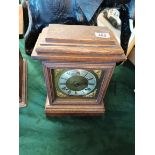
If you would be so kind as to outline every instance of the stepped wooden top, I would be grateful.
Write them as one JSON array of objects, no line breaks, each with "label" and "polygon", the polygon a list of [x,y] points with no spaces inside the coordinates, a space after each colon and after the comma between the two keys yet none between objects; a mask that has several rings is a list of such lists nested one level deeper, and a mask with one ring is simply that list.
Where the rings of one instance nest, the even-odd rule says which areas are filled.
[{"label": "stepped wooden top", "polygon": [[111,31],[108,28],[104,27],[90,26],[72,25],[50,24],[48,27],[43,29],[39,36],[31,56],[35,59],[45,60],[49,60],[55,62],[117,62],[126,60],[126,58],[124,54],[124,52],[118,43],[115,37]]}]

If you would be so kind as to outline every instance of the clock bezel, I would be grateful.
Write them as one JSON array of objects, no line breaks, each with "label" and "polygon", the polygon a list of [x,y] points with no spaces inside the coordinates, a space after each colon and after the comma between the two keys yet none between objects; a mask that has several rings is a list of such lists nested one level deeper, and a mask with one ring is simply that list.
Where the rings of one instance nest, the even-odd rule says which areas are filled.
[{"label": "clock bezel", "polygon": [[[88,105],[86,104],[94,105],[92,104],[96,105],[100,104],[105,95],[108,85],[112,75],[113,70],[115,66],[115,63],[102,63],[104,64],[84,63],[81,64],[77,63],[57,63],[51,62],[45,61],[47,62],[43,62],[45,79],[48,96],[50,105]],[[55,89],[54,82],[54,78],[52,72],[56,69],[74,69],[99,70],[104,70],[104,75],[102,79],[101,80],[101,85],[96,99],[91,98],[85,99],[77,99],[79,98],[73,99],[68,98],[70,97],[63,99],[57,98],[57,97],[54,90]]]},{"label": "clock bezel", "polygon": [[[69,70],[75,70],[78,68],[74,69],[61,69],[64,71],[60,71],[57,76],[58,79],[55,80],[55,84],[56,82],[55,87],[56,91],[55,89],[56,93],[58,91],[60,93],[62,93],[62,96],[63,94],[65,99],[67,96],[67,94],[64,93],[64,91],[63,93],[59,87],[58,83],[57,83],[62,74]],[[84,96],[89,96],[89,94],[93,93],[95,90],[97,94],[97,88],[99,84],[100,83],[96,83],[96,85],[94,89],[87,94],[82,96],[77,96],[79,95],[75,96],[77,95],[73,96],[68,96],[68,97],[73,98],[80,97],[83,99],[87,99],[90,97],[86,97]],[[91,70],[85,69],[80,69],[81,70],[85,70],[91,73],[92,75],[93,73],[93,76],[97,79],[95,80],[100,80],[98,76]],[[58,94],[57,95],[59,98]],[[79,70],[79,68],[77,69]]]}]

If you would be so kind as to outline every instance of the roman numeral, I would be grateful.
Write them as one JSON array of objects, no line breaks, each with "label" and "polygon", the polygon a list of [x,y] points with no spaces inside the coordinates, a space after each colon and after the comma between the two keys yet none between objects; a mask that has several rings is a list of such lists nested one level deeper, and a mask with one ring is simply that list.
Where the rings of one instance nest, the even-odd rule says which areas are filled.
[{"label": "roman numeral", "polygon": [[88,83],[88,85],[94,85],[94,83]]},{"label": "roman numeral", "polygon": [[63,87],[62,90],[70,90],[66,87]]},{"label": "roman numeral", "polygon": [[71,90],[70,91],[69,89],[68,94],[71,94]]},{"label": "roman numeral", "polygon": [[85,76],[89,73],[87,72],[84,77],[87,77]]},{"label": "roman numeral", "polygon": [[87,80],[92,80],[93,78],[88,79],[87,77]]},{"label": "roman numeral", "polygon": [[67,83],[60,83],[60,85],[65,85]]},{"label": "roman numeral", "polygon": [[92,89],[90,88],[86,88],[84,89],[90,91]]},{"label": "roman numeral", "polygon": [[65,78],[61,77],[61,79],[68,80]]}]

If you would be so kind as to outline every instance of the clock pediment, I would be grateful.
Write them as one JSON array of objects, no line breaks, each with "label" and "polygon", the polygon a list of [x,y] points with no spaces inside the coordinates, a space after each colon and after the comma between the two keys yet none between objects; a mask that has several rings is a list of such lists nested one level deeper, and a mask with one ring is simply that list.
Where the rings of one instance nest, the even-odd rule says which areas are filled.
[{"label": "clock pediment", "polygon": [[126,60],[123,49],[121,47],[118,43],[117,40],[111,31],[106,27],[89,26],[77,25],[66,25],[56,24],[52,24],[47,27],[48,28],[43,29],[42,33],[40,34],[35,47],[32,53],[32,57],[36,59],[50,60],[54,61],[58,61],[62,62],[62,61],[66,60],[81,62],[87,61],[96,62],[112,62],[110,61],[117,62]]}]

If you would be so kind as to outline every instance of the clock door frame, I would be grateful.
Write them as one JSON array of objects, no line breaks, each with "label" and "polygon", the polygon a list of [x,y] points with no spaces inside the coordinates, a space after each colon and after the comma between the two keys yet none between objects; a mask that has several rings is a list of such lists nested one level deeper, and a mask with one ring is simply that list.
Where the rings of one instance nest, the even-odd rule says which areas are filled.
[{"label": "clock door frame", "polygon": [[[101,104],[102,100],[104,97],[110,81],[112,76],[113,71],[115,67],[115,63],[72,63],[74,62],[66,63],[57,63],[48,61],[44,61],[46,62],[43,62],[44,74],[46,85],[49,102],[50,105],[96,105]],[[70,99],[61,100],[57,98],[54,90],[54,79],[51,73],[51,70],[58,69],[67,69],[65,68],[72,69],[80,69],[103,70],[105,71],[105,73],[102,79],[100,89],[98,95],[96,99],[89,99],[81,101],[77,99],[73,101],[73,104]]]}]

